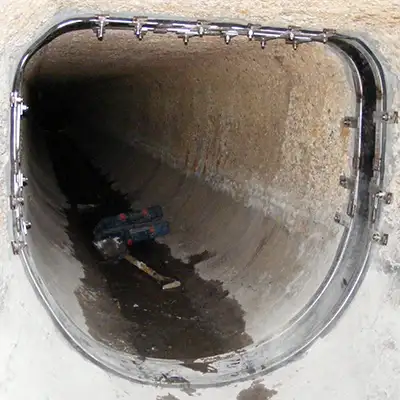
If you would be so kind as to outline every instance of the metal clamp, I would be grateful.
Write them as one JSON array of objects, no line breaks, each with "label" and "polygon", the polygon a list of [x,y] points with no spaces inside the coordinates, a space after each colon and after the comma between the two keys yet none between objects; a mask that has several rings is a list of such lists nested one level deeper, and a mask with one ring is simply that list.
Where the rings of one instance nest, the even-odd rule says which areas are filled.
[{"label": "metal clamp", "polygon": [[331,29],[325,29],[321,32],[316,33],[312,33],[305,31],[301,30],[301,28],[297,26],[289,26],[286,34],[282,36],[285,40],[285,43],[292,45],[293,49],[296,50],[299,44],[312,42],[313,41],[319,42],[325,44],[331,36],[335,35],[335,31]]},{"label": "metal clamp", "polygon": [[26,243],[20,242],[13,240],[12,242],[11,240],[11,244],[12,250],[14,255],[18,255],[21,249],[25,244]]},{"label": "metal clamp", "polygon": [[248,25],[248,27],[247,36],[250,41],[253,40],[255,31],[259,29],[260,27],[260,25]]},{"label": "metal clamp", "polygon": [[22,196],[18,196],[10,195],[10,199],[9,197],[10,203],[10,207],[13,211],[18,205],[23,205],[24,203],[24,198]]},{"label": "metal clamp", "polygon": [[375,197],[376,200],[383,200],[385,204],[389,204],[388,205],[393,203],[393,193],[388,191],[382,190],[378,185],[374,184],[371,183],[370,186],[369,191],[371,195]]},{"label": "metal clamp", "polygon": [[398,111],[375,111],[373,114],[373,118],[375,122],[383,122],[397,124],[399,121],[399,115]]},{"label": "metal clamp", "polygon": [[205,25],[205,21],[199,20],[197,22],[197,32],[199,36],[199,37],[203,37],[205,33],[206,28]]},{"label": "metal clamp", "polygon": [[101,41],[103,40],[105,34],[105,30],[106,24],[107,26],[109,22],[108,21],[109,16],[98,16],[98,21],[96,21],[97,28],[94,29],[95,32],[98,40]]},{"label": "metal clamp", "polygon": [[358,118],[349,116],[345,116],[343,119],[343,126],[347,128],[354,128],[354,129],[358,128]]},{"label": "metal clamp", "polygon": [[[178,35],[179,38],[183,38],[186,45],[191,37],[216,36],[222,36],[228,45],[233,37],[242,36],[246,37],[250,40],[257,40],[261,42],[261,47],[264,48],[266,41],[276,39],[283,39],[295,49],[302,43],[314,42],[326,43],[330,37],[336,34],[335,30],[325,29],[321,31],[313,31],[303,30],[299,27],[293,26],[289,26],[287,29],[266,27],[256,24],[255,25],[249,24],[245,25],[233,23],[217,23],[203,20],[191,21],[178,21],[174,20],[150,18],[146,16],[136,16],[126,22],[128,27],[132,27],[135,34],[140,41],[147,32],[159,33],[163,34],[170,33]],[[99,15],[93,23],[95,24],[94,30],[99,40],[103,40],[107,24],[110,29],[116,29],[115,23],[124,23],[124,21],[115,21],[112,17],[104,15]]]},{"label": "metal clamp", "polygon": [[11,107],[16,107],[18,110],[19,115],[21,116],[30,108],[25,104],[23,102],[23,98],[19,96],[20,95],[16,92],[11,92],[10,97],[10,103]]},{"label": "metal clamp", "polygon": [[284,43],[292,45],[293,49],[296,50],[298,50],[297,49],[299,42],[297,38],[296,34],[300,29],[300,27],[294,26],[289,26],[287,36]]},{"label": "metal clamp", "polygon": [[339,178],[339,182],[340,186],[341,186],[346,189],[352,189],[354,186],[354,179],[346,176],[345,174],[341,174]]},{"label": "metal clamp", "polygon": [[10,103],[11,107],[15,107],[14,106],[23,102],[23,98],[19,96],[18,92],[11,92],[10,97]]},{"label": "metal clamp", "polygon": [[324,30],[323,28],[322,39],[322,43],[326,44],[329,38],[337,33],[338,32],[334,29],[325,28]]},{"label": "metal clamp", "polygon": [[378,191],[375,195],[376,198],[381,199],[387,204],[387,205],[392,204],[393,200],[393,194],[392,192]]},{"label": "metal clamp", "polygon": [[28,107],[24,104],[22,96],[17,92],[12,92],[10,95],[10,103],[14,117],[18,118],[15,124],[13,133],[15,139],[12,143],[11,183],[11,194],[9,197],[9,204],[12,211],[14,234],[14,239],[11,243],[12,249],[14,254],[18,254],[26,244],[25,236],[27,235],[27,231],[31,228],[32,224],[24,219],[24,212],[23,208],[24,204],[24,188],[28,183],[28,179],[22,174],[20,159],[20,125],[19,120]]},{"label": "metal clamp", "polygon": [[373,232],[372,239],[373,241],[381,245],[386,246],[388,243],[388,239],[389,235],[385,233],[383,233],[375,232],[374,234]]},{"label": "metal clamp", "polygon": [[[142,40],[146,31],[144,31],[143,27],[146,23],[148,19],[147,17],[135,17],[132,22],[132,23],[134,26],[135,30],[135,34],[138,39],[138,40]],[[187,44],[187,43],[188,42],[184,43]]]},{"label": "metal clamp", "polygon": [[342,213],[336,212],[334,216],[334,222],[335,222],[345,227],[349,227],[350,223],[350,217],[346,215],[347,216],[340,214]]}]

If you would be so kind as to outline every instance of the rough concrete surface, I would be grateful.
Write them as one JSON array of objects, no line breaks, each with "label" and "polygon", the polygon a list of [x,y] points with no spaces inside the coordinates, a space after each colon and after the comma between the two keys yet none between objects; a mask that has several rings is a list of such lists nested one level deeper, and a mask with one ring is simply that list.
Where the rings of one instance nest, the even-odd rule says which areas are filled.
[{"label": "rough concrete surface", "polygon": [[[139,208],[149,204],[161,204],[172,225],[172,234],[165,239],[173,256],[183,259],[206,251],[212,254],[209,260],[197,263],[196,268],[203,278],[223,282],[231,297],[237,300],[245,312],[246,332],[257,342],[286,322],[305,304],[321,282],[331,264],[341,231],[332,221],[333,213],[345,206],[347,193],[337,188],[337,177],[348,165],[349,136],[342,134],[341,118],[348,113],[352,94],[343,65],[338,57],[320,46],[306,46],[294,53],[290,47],[277,42],[261,53],[259,47],[251,46],[245,41],[238,41],[228,48],[223,42],[215,45],[196,43],[188,57],[185,46],[176,47],[175,38],[158,39],[150,37],[138,47],[129,34],[112,32],[103,46],[89,32],[62,36],[33,60],[29,78],[42,91],[44,115],[57,114],[57,110],[66,108],[71,117],[63,127],[77,144],[85,148],[93,160]],[[42,235],[35,216],[32,236],[57,236],[57,232],[44,225]],[[92,65],[99,58],[106,61],[103,67],[93,71]],[[32,196],[49,198],[50,178],[45,197],[32,192]],[[65,266],[59,263],[56,269],[51,263],[48,268],[65,271]],[[240,200],[251,206],[253,211],[240,205]],[[65,74],[73,70],[72,78]]]},{"label": "rough concrete surface", "polygon": [[[347,196],[346,190],[338,190],[337,177],[347,166],[351,138],[343,132],[340,119],[349,112],[352,94],[344,65],[336,55],[321,46],[305,46],[295,52],[283,43],[274,43],[263,51],[244,40],[238,40],[228,47],[220,41],[200,41],[188,50],[172,37],[147,36],[143,43],[132,40],[131,32],[110,32],[105,42],[99,42],[90,31],[62,36],[43,49],[32,61],[25,85],[25,95],[30,107],[24,139],[26,173],[30,182],[27,188],[27,216],[34,225],[29,233],[30,251],[42,281],[50,294],[77,327],[114,348],[148,356],[185,360],[219,354],[257,343],[274,334],[303,308],[325,277],[334,257],[342,230],[332,219],[334,212],[345,207]],[[133,248],[133,255],[180,277],[185,294],[160,296],[156,287],[146,288],[146,282],[124,286],[104,268],[105,276],[98,276],[101,269],[83,243],[85,238],[71,228],[73,203],[96,202],[100,196],[105,206],[104,212],[121,212],[111,204],[141,208],[151,204],[161,204],[172,231],[163,242],[146,249]],[[79,158],[85,153],[129,200],[126,205],[109,192]],[[127,266],[123,263],[119,277],[121,281],[134,282],[139,278],[126,272]],[[104,65],[94,70],[93,65],[99,58]]]},{"label": "rough concrete surface", "polygon": [[[349,142],[348,131],[341,130],[341,117],[350,112],[353,99],[345,67],[337,55],[320,45],[302,46],[295,52],[283,43],[273,42],[261,53],[258,44],[239,39],[228,47],[221,41],[216,44],[209,38],[186,49],[173,38],[150,37],[138,46],[129,33],[108,32],[108,42],[98,42],[92,33],[65,34],[56,40],[34,60],[31,75],[32,79],[76,79],[67,85],[69,91],[73,92],[70,86],[80,86],[69,102],[76,105],[78,99],[87,106],[72,111],[79,116],[82,131],[89,125],[96,135],[111,132],[129,144],[141,144],[159,158],[184,171],[202,176],[218,189],[223,190],[285,220],[293,230],[297,226],[283,210],[301,202],[302,210],[295,210],[305,216],[311,213],[316,221],[326,221],[331,218],[332,210],[344,200],[345,193],[336,190],[337,176],[347,170]],[[97,58],[103,60],[94,71],[92,67]],[[84,84],[87,92],[81,93],[83,76],[88,82]],[[71,71],[71,77],[64,76]]]},{"label": "rough concrete surface", "polygon": [[50,2],[41,0],[36,2],[16,1],[3,3],[3,12],[0,17],[1,27],[1,89],[2,94],[0,151],[3,173],[2,177],[1,218],[2,223],[0,273],[0,399],[64,399],[71,398],[124,399],[132,398],[155,399],[185,399],[193,397],[208,399],[240,399],[256,390],[253,397],[262,393],[261,386],[265,388],[265,399],[282,400],[297,399],[343,399],[367,400],[396,399],[400,396],[400,325],[398,314],[400,304],[399,249],[400,144],[397,131],[389,141],[388,183],[395,196],[394,204],[384,210],[384,229],[391,234],[389,244],[386,248],[373,248],[370,270],[353,303],[333,332],[316,343],[303,358],[265,377],[256,383],[246,382],[222,388],[199,390],[195,393],[141,386],[118,378],[102,370],[85,359],[68,344],[55,327],[36,295],[18,259],[13,256],[9,246],[7,185],[8,137],[8,95],[13,69],[26,46],[55,13],[71,10],[131,11],[136,14],[151,13],[172,14],[198,18],[211,17],[237,18],[280,25],[291,23],[308,27],[333,27],[357,32],[370,39],[376,50],[381,53],[390,72],[394,98],[393,108],[399,107],[398,88],[398,77],[400,73],[400,55],[397,47],[398,35],[395,28],[400,22],[400,5],[387,1],[361,3],[356,1],[336,2],[297,2],[295,8],[292,2],[241,2],[219,3],[207,1],[200,4],[188,2],[150,2],[146,3],[118,1],[110,2]]}]

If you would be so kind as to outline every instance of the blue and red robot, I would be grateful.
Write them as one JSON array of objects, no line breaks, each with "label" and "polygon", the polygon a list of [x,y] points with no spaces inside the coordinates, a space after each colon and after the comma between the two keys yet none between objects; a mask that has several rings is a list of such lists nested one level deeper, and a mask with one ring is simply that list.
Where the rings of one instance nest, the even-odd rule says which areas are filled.
[{"label": "blue and red robot", "polygon": [[123,259],[129,252],[129,247],[138,242],[150,240],[167,235],[170,231],[169,223],[163,219],[163,212],[161,206],[153,206],[140,210],[135,210],[110,217],[103,218],[95,227],[93,231],[93,243],[106,259],[110,259],[116,261]]}]

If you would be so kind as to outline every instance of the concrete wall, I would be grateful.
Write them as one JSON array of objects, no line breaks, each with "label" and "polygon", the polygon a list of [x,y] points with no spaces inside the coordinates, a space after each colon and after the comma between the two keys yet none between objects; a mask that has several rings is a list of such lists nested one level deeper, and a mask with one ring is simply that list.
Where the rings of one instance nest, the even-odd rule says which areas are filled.
[{"label": "concrete wall", "polygon": [[[250,384],[202,393],[205,398],[245,398],[261,391],[266,398],[283,399],[295,398],[304,399],[323,397],[329,399],[343,398],[366,399],[396,398],[399,391],[397,372],[399,367],[398,342],[400,331],[396,316],[399,304],[398,264],[399,256],[397,242],[399,237],[398,220],[398,140],[397,132],[389,141],[392,157],[389,167],[388,183],[395,194],[395,203],[385,214],[385,228],[392,234],[388,248],[374,249],[370,272],[354,305],[336,331],[313,349],[307,358],[265,379],[260,388],[254,385],[249,389]],[[30,382],[30,397],[40,399],[45,395],[55,398],[74,396],[79,399],[83,394],[92,395],[96,391],[97,398],[112,398],[132,396],[168,398],[168,393],[136,387],[109,377],[81,360],[62,342],[36,301],[34,294],[24,280],[20,264],[10,254],[8,245],[9,237],[5,229],[0,239],[3,247],[1,269],[2,287],[0,304],[4,304],[0,317],[5,320],[2,341],[5,368],[2,389],[5,399],[26,398],[26,381]],[[215,16],[234,17],[275,22],[281,24],[294,23],[306,26],[335,27],[369,34],[376,50],[380,51],[393,75],[391,85],[396,96],[394,106],[398,106],[397,87],[400,68],[396,29],[399,19],[399,7],[391,2],[367,3],[354,2],[298,2],[294,9],[293,4],[282,1],[273,3],[233,3],[220,5],[207,2],[200,5],[154,2],[146,3],[147,11],[198,17]],[[34,4],[19,1],[5,4],[2,16],[2,74],[1,89],[4,94],[2,108],[2,166],[7,163],[7,129],[8,103],[7,98],[13,69],[22,51],[45,21],[49,20],[57,11],[71,9],[111,9],[110,3],[63,3],[41,1]],[[143,10],[143,6],[138,3],[113,2],[112,10]],[[75,384],[66,390],[64,382],[66,371],[72,372]],[[5,226],[8,199],[2,196],[2,218]],[[60,354],[58,371],[54,372],[52,362],[55,353]],[[95,388],[88,388],[88,381],[82,375],[91,376],[97,383]],[[187,398],[186,394],[170,391],[180,398]],[[20,337],[19,333],[29,331],[31,335]],[[2,186],[6,194],[5,179]],[[31,351],[34,346],[37,356]],[[31,362],[27,362],[27,353]]]},{"label": "concrete wall", "polygon": [[[286,226],[295,229],[294,214],[325,223],[332,218],[333,212],[345,202],[346,193],[337,189],[338,176],[343,172],[347,173],[351,146],[348,130],[342,128],[342,118],[353,113],[354,96],[347,66],[336,54],[320,45],[301,46],[296,52],[282,43],[271,42],[263,52],[258,44],[239,39],[228,46],[217,40],[193,43],[187,48],[174,38],[147,37],[145,42],[133,42],[129,32],[119,33],[109,32],[108,41],[99,43],[91,33],[68,34],[56,40],[34,60],[34,74],[45,82],[49,76],[65,79],[66,72],[77,80],[67,84],[69,92],[76,85],[76,97],[59,105],[68,108],[95,134],[111,133],[128,144],[140,145],[172,166],[204,178],[214,187],[284,220]],[[85,104],[74,108],[78,100]],[[100,59],[100,66],[92,67]]]},{"label": "concrete wall", "polygon": [[[333,221],[334,211],[346,209],[348,192],[338,189],[338,176],[348,168],[352,137],[342,126],[343,116],[351,114],[354,97],[346,66],[338,56],[321,45],[302,46],[295,52],[284,43],[270,43],[264,51],[256,44],[240,39],[228,46],[219,40],[199,42],[188,49],[173,38],[147,37],[143,44],[133,40],[129,32],[109,34],[105,42],[98,42],[92,32],[63,35],[33,59],[28,76],[44,101],[42,118],[64,118],[66,130],[80,147],[84,146],[96,163],[138,207],[156,203],[162,205],[174,232],[165,240],[176,258],[186,259],[205,250],[217,256],[195,266],[205,279],[222,281],[232,297],[238,301],[245,311],[246,331],[256,343],[291,319],[306,303],[321,283],[332,263],[342,230]],[[36,265],[55,299],[70,290],[70,304],[76,303],[74,289],[93,297],[98,290],[79,285],[79,276],[67,260],[61,261],[70,251],[66,240],[59,260],[45,263],[52,273],[41,267],[46,256],[40,256]],[[36,226],[31,232],[33,245],[41,237],[51,239],[57,235],[57,227],[42,226],[36,210],[30,209]],[[55,285],[52,278],[55,273],[72,274]],[[76,305],[70,310],[67,303],[61,299],[63,309],[74,319]],[[36,255],[48,252],[44,245],[35,249]],[[37,152],[46,152],[45,147],[36,144]],[[36,133],[31,131],[29,140],[35,142]],[[99,59],[103,66],[93,68]]]}]

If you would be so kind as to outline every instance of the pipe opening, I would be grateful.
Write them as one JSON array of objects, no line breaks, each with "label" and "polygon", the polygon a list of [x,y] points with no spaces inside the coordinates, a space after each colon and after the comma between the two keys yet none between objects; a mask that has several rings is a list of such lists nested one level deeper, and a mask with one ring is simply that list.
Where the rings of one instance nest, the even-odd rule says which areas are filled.
[{"label": "pipe opening", "polygon": [[[301,45],[296,51],[282,42],[272,41],[261,51],[258,45],[238,37],[228,46],[216,38],[202,38],[184,46],[174,38],[153,35],[139,42],[128,31],[111,31],[99,42],[91,31],[77,31],[61,35],[34,54],[24,75],[23,92],[30,108],[23,123],[22,165],[30,183],[26,189],[26,213],[33,225],[27,238],[30,257],[48,294],[74,328],[98,346],[97,351],[120,369],[129,369],[127,360],[154,360],[154,364],[146,373],[150,380],[162,359],[175,360],[196,374],[214,372],[210,365],[224,354],[242,354],[287,331],[326,283],[338,258],[345,228],[332,219],[336,211],[346,215],[350,194],[338,185],[340,174],[352,175],[357,132],[342,121],[345,116],[354,115],[356,99],[350,68],[339,54],[320,44]],[[114,264],[104,262],[91,243],[94,225],[103,217],[160,204],[172,231],[165,237],[132,245],[130,253],[161,273],[179,279],[183,287],[165,292],[151,278],[125,261]],[[300,326],[282,346],[289,349],[308,328]],[[372,164],[369,157],[362,172],[371,176]],[[313,315],[318,326],[319,313]],[[371,142],[364,148],[371,152]]]}]

